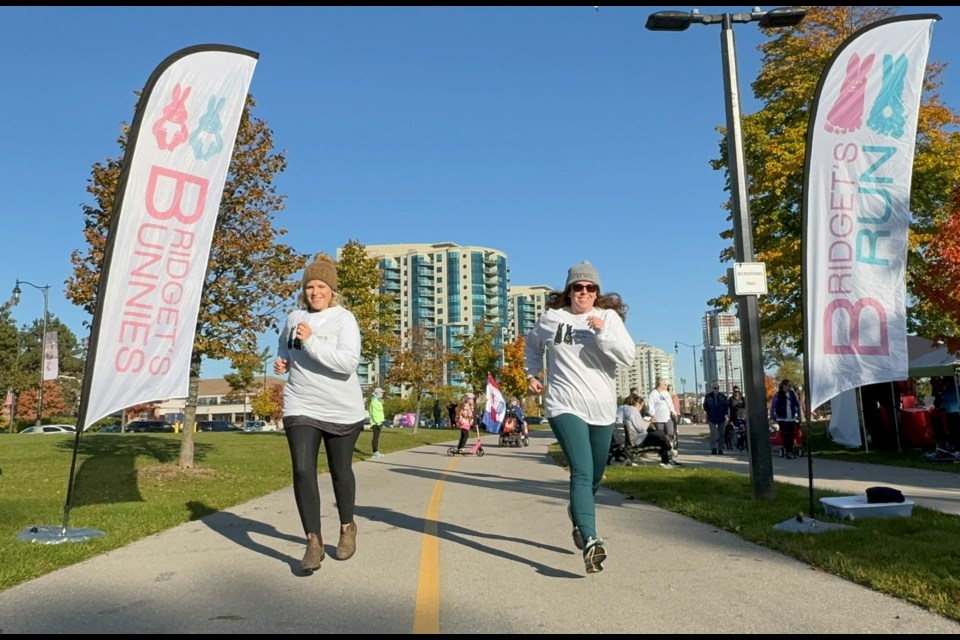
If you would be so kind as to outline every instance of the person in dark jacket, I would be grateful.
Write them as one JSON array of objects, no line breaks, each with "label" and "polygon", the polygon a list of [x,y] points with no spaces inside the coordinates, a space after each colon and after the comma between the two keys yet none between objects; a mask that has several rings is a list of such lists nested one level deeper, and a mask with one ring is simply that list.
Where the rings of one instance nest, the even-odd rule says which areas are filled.
[{"label": "person in dark jacket", "polygon": [[780,383],[778,390],[772,398],[770,408],[770,419],[778,423],[782,439],[786,459],[794,459],[795,432],[798,424],[803,418],[801,405],[798,396],[792,388],[792,382],[788,379],[783,379]]},{"label": "person in dark jacket", "polygon": [[724,430],[729,414],[729,402],[725,394],[720,391],[719,383],[714,382],[710,393],[705,396],[702,406],[705,413],[709,427],[711,455],[724,454]]}]

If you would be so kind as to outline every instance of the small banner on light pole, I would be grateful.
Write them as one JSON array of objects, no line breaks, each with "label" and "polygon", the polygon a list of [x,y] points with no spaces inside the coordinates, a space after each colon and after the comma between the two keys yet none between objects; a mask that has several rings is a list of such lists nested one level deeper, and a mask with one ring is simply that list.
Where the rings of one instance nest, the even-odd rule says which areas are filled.
[{"label": "small banner on light pole", "polygon": [[58,334],[55,330],[45,333],[43,351],[43,376],[43,381],[56,380],[59,374]]}]

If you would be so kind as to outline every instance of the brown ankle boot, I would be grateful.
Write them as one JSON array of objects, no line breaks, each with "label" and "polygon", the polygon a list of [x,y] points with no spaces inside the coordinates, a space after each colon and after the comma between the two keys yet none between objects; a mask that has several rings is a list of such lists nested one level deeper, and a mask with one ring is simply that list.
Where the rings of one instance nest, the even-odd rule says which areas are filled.
[{"label": "brown ankle boot", "polygon": [[353,556],[356,550],[356,541],[357,527],[354,521],[345,525],[341,525],[339,541],[336,550],[336,557],[341,560],[346,560]]},{"label": "brown ankle boot", "polygon": [[307,537],[307,545],[305,554],[301,562],[302,568],[306,571],[314,571],[320,568],[322,560],[325,555],[323,545],[322,538],[317,534],[310,533]]}]

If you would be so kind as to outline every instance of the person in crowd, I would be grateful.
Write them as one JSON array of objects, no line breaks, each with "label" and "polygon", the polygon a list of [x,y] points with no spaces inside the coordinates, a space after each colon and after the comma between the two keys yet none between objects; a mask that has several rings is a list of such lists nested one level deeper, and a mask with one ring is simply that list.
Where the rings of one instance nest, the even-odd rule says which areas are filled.
[{"label": "person in crowd", "polygon": [[439,428],[443,425],[441,425],[442,412],[440,404],[439,399],[435,398],[432,409],[433,427],[435,428]]},{"label": "person in crowd", "polygon": [[778,423],[786,458],[791,459],[795,458],[794,452],[795,436],[799,422],[803,419],[801,403],[796,393],[792,388],[792,382],[788,379],[782,379],[777,390],[771,401],[769,415],[771,420]]},{"label": "person in crowd", "polygon": [[667,390],[672,399],[673,405],[673,412],[671,416],[671,420],[673,424],[674,434],[678,434],[679,432],[678,428],[680,423],[680,418],[682,414],[680,397],[674,392],[673,386],[668,384],[667,386]]},{"label": "person in crowd", "polygon": [[725,428],[729,414],[729,401],[726,395],[720,391],[719,383],[713,382],[711,392],[704,397],[702,405],[708,423],[711,452],[712,455],[724,455],[724,440]]},{"label": "person in crowd", "polygon": [[368,406],[368,411],[372,432],[372,458],[380,458],[384,456],[379,450],[379,442],[381,433],[385,419],[384,409],[382,400],[384,393],[383,388],[377,387],[372,394]]},{"label": "person in crowd", "polygon": [[728,421],[726,425],[725,436],[725,446],[729,449],[733,449],[734,436],[737,435],[737,449],[743,451],[746,447],[746,441],[739,436],[740,433],[745,435],[746,415],[746,404],[745,399],[738,385],[734,385],[729,400],[729,408]]},{"label": "person in crowd", "polygon": [[646,405],[652,417],[652,424],[669,438],[672,444],[676,442],[676,434],[673,421],[671,417],[674,413],[674,405],[672,396],[667,390],[667,383],[665,379],[657,377],[655,390],[650,393]]},{"label": "person in crowd", "polygon": [[519,400],[517,397],[511,397],[509,402],[508,411],[512,411],[516,416],[518,421],[518,425],[521,431],[524,442],[527,442],[529,437],[529,430],[523,410]]},{"label": "person in crowd", "polygon": [[452,400],[448,403],[447,407],[449,424],[448,425],[449,428],[457,428],[457,416],[458,402]]},{"label": "person in crowd", "polygon": [[317,462],[321,441],[324,446],[340,523],[336,558],[346,560],[355,554],[357,528],[354,518],[356,486],[352,465],[354,448],[366,417],[363,394],[356,371],[361,356],[361,336],[355,316],[340,304],[337,292],[338,283],[337,264],[329,255],[319,253],[305,269],[297,309],[289,314],[280,337],[278,355],[274,363],[274,374],[288,376],[284,389],[283,425],[291,457],[294,495],[307,544],[301,566],[306,572],[319,569],[325,553],[321,533],[321,506],[317,468]]},{"label": "person in crowd", "polygon": [[674,468],[681,465],[675,460],[676,452],[667,436],[648,423],[642,416],[642,411],[644,403],[640,395],[629,395],[624,404],[624,426],[626,430],[627,446],[640,448],[649,447],[657,447],[659,452],[661,462],[660,466],[664,468]]},{"label": "person in crowd", "polygon": [[[572,522],[574,543],[582,553],[586,573],[600,572],[607,555],[606,546],[597,531],[595,497],[603,477],[612,440],[617,401],[615,386],[617,366],[632,366],[637,348],[624,324],[627,308],[619,294],[602,291],[598,270],[586,260],[569,268],[564,288],[547,294],[546,309],[525,339],[525,365],[530,393],[542,394],[546,387],[545,415],[567,461],[570,475],[570,495],[568,514]],[[547,359],[547,385],[539,377],[545,354]]]},{"label": "person in crowd", "polygon": [[474,424],[476,410],[475,409],[475,394],[471,393],[467,393],[462,396],[457,408],[456,417],[456,423],[460,431],[459,441],[457,447],[457,453],[462,453]]}]

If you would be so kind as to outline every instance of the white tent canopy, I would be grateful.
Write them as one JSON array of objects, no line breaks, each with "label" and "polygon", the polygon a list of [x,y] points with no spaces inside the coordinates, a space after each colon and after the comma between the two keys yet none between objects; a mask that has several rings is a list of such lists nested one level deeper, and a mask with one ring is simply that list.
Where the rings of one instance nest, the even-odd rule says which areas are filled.
[{"label": "white tent canopy", "polygon": [[949,353],[945,345],[911,359],[908,365],[910,377],[921,378],[936,376],[955,376],[955,368],[960,365],[960,357]]}]

